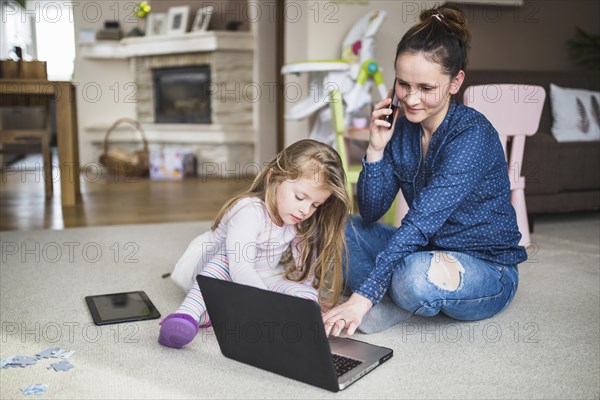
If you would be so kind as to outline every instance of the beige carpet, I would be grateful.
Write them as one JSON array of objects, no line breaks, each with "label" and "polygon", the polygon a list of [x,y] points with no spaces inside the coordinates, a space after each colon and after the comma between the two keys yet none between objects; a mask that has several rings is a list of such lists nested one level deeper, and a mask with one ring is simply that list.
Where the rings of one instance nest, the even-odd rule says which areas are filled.
[{"label": "beige carpet", "polygon": [[49,385],[45,395],[29,397],[50,399],[163,398],[456,398],[488,399],[505,398],[598,398],[600,394],[600,277],[600,221],[598,213],[537,219],[533,239],[536,244],[529,261],[521,266],[521,284],[513,305],[493,319],[471,323],[460,323],[441,316],[429,319],[415,318],[382,333],[358,338],[395,349],[391,360],[343,392],[334,394],[223,358],[211,330],[205,331],[189,346],[182,350],[167,349],[157,344],[158,324],[154,321],[97,327],[93,324],[84,301],[86,295],[144,289],[164,316],[176,308],[185,294],[160,275],[170,270],[191,239],[209,227],[207,223],[166,224],[72,229],[60,231],[1,232],[0,305],[1,334],[0,355],[3,360],[19,355],[30,356],[52,346],[77,352],[68,360],[76,367],[65,373],[46,369],[54,360],[43,359],[30,367],[0,369],[1,399],[25,398],[19,388],[37,383]]}]

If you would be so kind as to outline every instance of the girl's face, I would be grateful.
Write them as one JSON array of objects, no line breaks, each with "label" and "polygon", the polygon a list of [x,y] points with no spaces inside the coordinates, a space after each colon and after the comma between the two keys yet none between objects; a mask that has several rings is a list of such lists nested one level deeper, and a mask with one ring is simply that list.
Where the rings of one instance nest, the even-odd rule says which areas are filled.
[{"label": "girl's face", "polygon": [[279,221],[276,222],[279,224],[294,225],[311,217],[318,207],[326,201],[333,192],[328,189],[324,189],[321,180],[316,178],[300,178],[297,180],[285,180],[277,185],[276,202]]},{"label": "girl's face", "polygon": [[396,61],[396,94],[408,120],[414,123],[419,123],[431,133],[442,123],[448,109],[450,96],[457,93],[464,78],[464,72],[460,71],[454,78],[444,73],[440,65],[430,61],[420,54],[405,53],[400,55]]}]

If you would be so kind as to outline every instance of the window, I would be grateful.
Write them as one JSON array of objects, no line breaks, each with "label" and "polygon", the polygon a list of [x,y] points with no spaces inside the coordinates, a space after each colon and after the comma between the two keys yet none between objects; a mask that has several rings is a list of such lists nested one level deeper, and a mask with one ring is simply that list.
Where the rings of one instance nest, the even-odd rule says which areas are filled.
[{"label": "window", "polygon": [[14,47],[21,47],[23,54],[23,59],[27,61],[34,59],[42,60],[47,62],[48,80],[71,80],[73,72],[75,55],[75,41],[72,8],[63,2],[45,1],[28,2],[25,10],[13,2],[2,2],[1,14],[2,22],[0,30],[0,58],[10,58],[10,53]]}]

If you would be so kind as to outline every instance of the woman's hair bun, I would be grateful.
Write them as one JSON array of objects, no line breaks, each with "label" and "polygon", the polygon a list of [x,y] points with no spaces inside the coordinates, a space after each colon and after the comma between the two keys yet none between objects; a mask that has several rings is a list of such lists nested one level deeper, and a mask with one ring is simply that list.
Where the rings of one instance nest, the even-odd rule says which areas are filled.
[{"label": "woman's hair bun", "polygon": [[465,70],[467,65],[469,44],[471,36],[467,26],[467,19],[461,10],[452,6],[446,5],[421,11],[420,22],[409,29],[403,36],[397,47],[395,62],[402,53],[424,53],[429,60],[440,64],[444,72],[454,77],[461,70]]},{"label": "woman's hair bun", "polygon": [[438,7],[425,10],[420,14],[420,20],[423,27],[433,24],[440,24],[446,28],[448,32],[456,36],[460,40],[464,47],[467,47],[470,41],[471,36],[467,26],[467,19],[464,13],[455,7],[447,5],[445,5]]}]

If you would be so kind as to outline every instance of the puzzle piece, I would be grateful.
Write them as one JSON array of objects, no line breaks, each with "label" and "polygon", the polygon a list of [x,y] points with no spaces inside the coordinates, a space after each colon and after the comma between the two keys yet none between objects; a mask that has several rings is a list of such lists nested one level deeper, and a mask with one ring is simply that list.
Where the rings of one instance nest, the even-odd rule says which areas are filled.
[{"label": "puzzle piece", "polygon": [[33,394],[37,395],[41,395],[45,394],[48,387],[48,385],[44,384],[33,384],[29,386],[21,389],[24,395],[29,395]]},{"label": "puzzle piece", "polygon": [[57,347],[53,347],[55,348],[49,348],[40,352],[37,355],[36,353],[36,357],[40,358],[44,358],[48,359],[48,358],[52,357],[60,351],[61,350]]},{"label": "puzzle piece", "polygon": [[13,368],[18,367],[25,367],[30,366],[36,364],[38,359],[36,357],[22,356],[17,356],[12,358],[4,368],[9,367]]},{"label": "puzzle piece", "polygon": [[52,358],[61,358],[62,354],[66,353],[67,351],[63,349],[60,349],[58,350],[52,354]]},{"label": "puzzle piece", "polygon": [[72,356],[75,352],[75,351],[60,350],[56,355],[55,357],[63,359],[66,359]]},{"label": "puzzle piece", "polygon": [[62,362],[51,364],[48,369],[53,369],[58,372],[58,371],[62,371],[66,372],[75,367],[69,361],[65,360],[61,361]]}]

